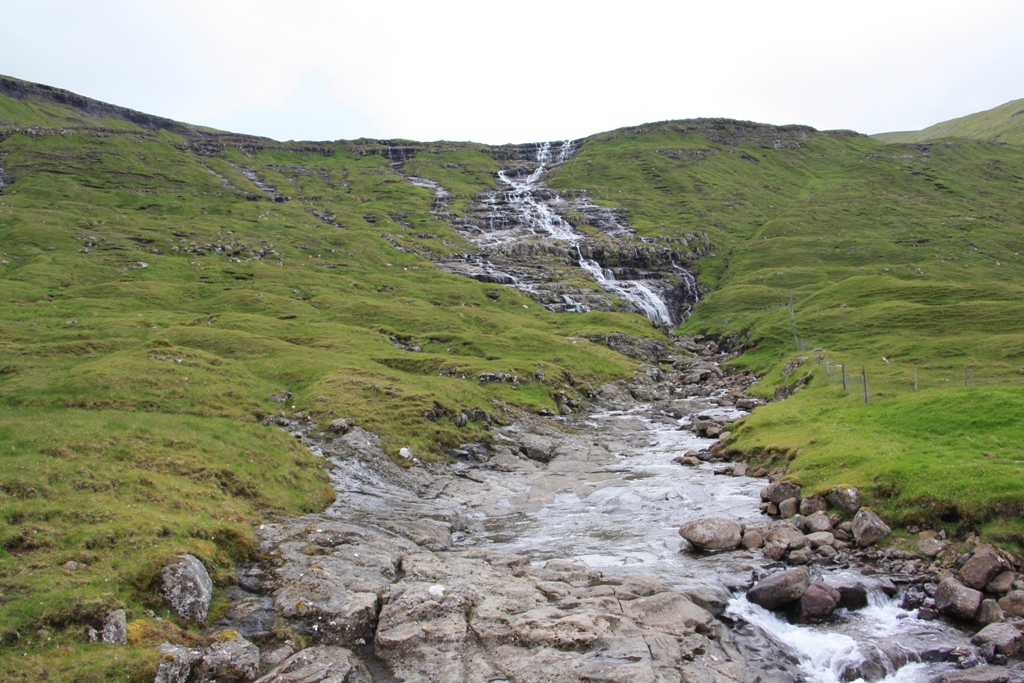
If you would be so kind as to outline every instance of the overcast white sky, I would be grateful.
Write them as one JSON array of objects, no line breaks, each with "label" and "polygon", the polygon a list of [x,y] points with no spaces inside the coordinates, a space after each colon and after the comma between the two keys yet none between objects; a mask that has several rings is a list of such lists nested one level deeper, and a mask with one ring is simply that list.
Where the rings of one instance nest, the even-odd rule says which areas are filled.
[{"label": "overcast white sky", "polygon": [[575,138],[623,126],[668,119],[719,116],[779,124],[804,123],[820,129],[848,128],[867,133],[913,129],[1024,97],[1024,3],[1019,0],[902,0],[842,2],[825,0],[562,2],[557,0],[504,2],[372,0],[0,0],[0,73],[68,89],[87,96],[179,120],[280,139],[334,140],[362,137],[467,140],[495,143]]}]

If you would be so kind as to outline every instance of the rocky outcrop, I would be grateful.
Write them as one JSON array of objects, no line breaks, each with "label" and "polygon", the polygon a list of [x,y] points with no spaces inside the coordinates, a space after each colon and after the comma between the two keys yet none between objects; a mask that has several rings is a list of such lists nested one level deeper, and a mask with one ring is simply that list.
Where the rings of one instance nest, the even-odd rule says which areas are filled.
[{"label": "rocky outcrop", "polygon": [[317,645],[305,649],[290,656],[259,679],[255,683],[342,683],[374,680],[363,663],[349,650],[341,647]]},{"label": "rocky outcrop", "polygon": [[201,561],[192,555],[186,554],[179,556],[161,570],[162,587],[161,594],[171,609],[183,620],[194,622],[205,622],[211,598],[213,585],[207,570]]},{"label": "rocky outcrop", "polygon": [[127,624],[126,613],[122,608],[109,613],[105,619],[101,633],[101,638],[102,642],[112,644],[127,645]]}]

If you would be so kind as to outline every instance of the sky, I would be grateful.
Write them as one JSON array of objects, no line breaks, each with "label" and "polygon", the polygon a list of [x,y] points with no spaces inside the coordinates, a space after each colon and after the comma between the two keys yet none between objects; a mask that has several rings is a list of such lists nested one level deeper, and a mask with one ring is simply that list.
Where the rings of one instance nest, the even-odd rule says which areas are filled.
[{"label": "sky", "polygon": [[93,98],[182,121],[282,140],[331,140],[363,137],[423,140],[470,140],[492,144],[576,138],[625,126],[670,119],[724,117],[777,124],[800,123],[820,129],[848,128],[865,133],[916,129],[1024,97],[1024,1],[786,0],[575,2],[520,0],[515,2],[367,0],[0,0],[0,74],[63,88]]}]

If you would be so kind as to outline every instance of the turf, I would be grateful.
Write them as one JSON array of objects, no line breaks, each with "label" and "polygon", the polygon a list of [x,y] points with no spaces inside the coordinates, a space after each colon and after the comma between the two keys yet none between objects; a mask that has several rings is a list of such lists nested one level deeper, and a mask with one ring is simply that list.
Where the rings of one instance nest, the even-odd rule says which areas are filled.
[{"label": "turf", "polygon": [[876,138],[886,142],[901,143],[926,143],[937,139],[950,138],[960,138],[1024,146],[1024,99],[1019,99],[985,111],[939,123],[919,131],[894,132],[877,134]]}]

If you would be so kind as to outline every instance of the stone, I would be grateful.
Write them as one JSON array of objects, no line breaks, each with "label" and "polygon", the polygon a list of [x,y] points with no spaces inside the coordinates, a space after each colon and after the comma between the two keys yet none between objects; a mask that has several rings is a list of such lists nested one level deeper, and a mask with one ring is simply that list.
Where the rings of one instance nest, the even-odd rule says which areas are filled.
[{"label": "stone", "polygon": [[812,548],[817,549],[823,546],[832,546],[836,540],[832,533],[825,531],[818,531],[807,535],[806,538]]},{"label": "stone", "polygon": [[850,486],[838,486],[831,489],[825,496],[827,502],[832,506],[841,510],[848,515],[854,515],[860,509],[861,505],[858,488]]},{"label": "stone", "polygon": [[348,432],[350,428],[349,422],[345,419],[335,419],[330,422],[328,429],[334,433],[344,434]]},{"label": "stone", "polygon": [[553,458],[556,445],[552,439],[544,436],[533,434],[524,434],[519,437],[520,450],[524,455],[533,460],[544,463],[548,462]]},{"label": "stone", "polygon": [[944,551],[946,547],[944,543],[936,538],[930,536],[930,538],[918,541],[918,549],[920,553],[928,557],[934,558]]},{"label": "stone", "polygon": [[809,516],[817,512],[827,512],[828,506],[824,499],[817,495],[812,495],[801,500],[799,511],[801,515]]},{"label": "stone", "polygon": [[240,635],[236,635],[228,641],[216,642],[204,653],[198,671],[199,681],[221,680],[240,681],[253,681],[258,674],[260,663],[260,653],[258,648]]},{"label": "stone", "polygon": [[157,651],[160,656],[160,661],[154,683],[187,683],[191,674],[193,665],[201,659],[202,655],[199,651],[165,642],[158,647]]},{"label": "stone", "polygon": [[801,620],[810,623],[818,623],[829,617],[839,605],[841,601],[841,595],[838,590],[822,582],[818,581],[810,585],[800,598],[800,614]]},{"label": "stone", "polygon": [[788,549],[787,545],[777,542],[773,542],[765,545],[762,552],[765,558],[772,561],[777,561],[784,558]]},{"label": "stone", "polygon": [[336,646],[317,645],[302,650],[290,656],[259,679],[256,683],[343,683],[347,681],[369,681],[374,680],[360,660],[348,649]]},{"label": "stone", "polygon": [[768,528],[766,539],[767,542],[775,542],[782,543],[788,548],[795,539],[801,538],[805,535],[801,531],[791,524],[787,522],[773,522]]},{"label": "stone", "polygon": [[758,530],[749,529],[742,535],[741,544],[745,549],[758,549],[764,547],[765,541],[763,534]]},{"label": "stone", "polygon": [[998,604],[1006,617],[1024,617],[1024,591],[1020,590],[1013,590],[1004,597],[998,600]]},{"label": "stone", "polygon": [[771,484],[762,491],[762,499],[777,505],[789,499],[794,498],[799,499],[801,487],[789,480],[781,480]]},{"label": "stone", "polygon": [[817,511],[805,517],[804,522],[804,529],[806,533],[821,532],[827,532],[832,530],[833,526],[831,521],[824,511]]},{"label": "stone", "polygon": [[1009,592],[1013,587],[1015,576],[1012,570],[1007,570],[998,574],[984,587],[984,592],[993,594],[1003,594]]},{"label": "stone", "polygon": [[960,570],[959,577],[962,583],[974,589],[981,590],[994,578],[1006,568],[1004,561],[990,545],[978,545],[970,558]]},{"label": "stone", "polygon": [[836,550],[833,546],[829,545],[822,545],[814,551],[818,556],[830,559],[836,557],[839,551]]},{"label": "stone", "polygon": [[990,666],[977,666],[963,670],[946,672],[935,679],[934,683],[1006,683],[1009,679],[1009,674],[1007,670],[1002,668]]},{"label": "stone", "polygon": [[102,642],[112,644],[127,645],[127,627],[126,614],[123,609],[118,609],[112,611],[106,616],[101,633],[101,638]]},{"label": "stone", "polygon": [[786,519],[794,517],[797,513],[798,507],[798,501],[796,497],[782,501],[779,505],[779,514],[781,517]]},{"label": "stone", "polygon": [[737,477],[740,476],[746,476],[748,471],[748,466],[744,463],[741,462],[734,465],[731,471],[731,476]]},{"label": "stone", "polygon": [[690,588],[685,591],[686,596],[696,605],[717,617],[725,612],[732,597],[731,593],[723,587],[699,586],[701,587]]},{"label": "stone", "polygon": [[687,522],[680,527],[679,534],[697,548],[704,550],[718,550],[735,548],[741,544],[741,529],[740,525],[732,521],[716,517],[708,517]]},{"label": "stone", "polygon": [[802,565],[810,563],[813,557],[813,551],[809,546],[793,550],[791,550],[787,558],[788,563],[795,565]]},{"label": "stone", "polygon": [[799,600],[810,585],[810,578],[806,569],[797,568],[772,575],[760,581],[747,591],[747,599],[751,602],[767,609],[774,609]]},{"label": "stone", "polygon": [[970,642],[974,644],[980,646],[986,643],[994,643],[996,653],[1007,655],[1013,655],[1019,652],[1024,646],[1024,636],[1015,624],[1003,622],[989,624],[975,635]]},{"label": "stone", "polygon": [[860,547],[866,547],[875,543],[888,535],[891,531],[890,527],[884,523],[876,513],[868,508],[861,507],[854,517],[852,530],[855,542]]},{"label": "stone", "polygon": [[935,595],[936,608],[942,613],[964,620],[972,620],[979,609],[983,595],[978,591],[965,586],[954,578],[950,577],[942,581],[939,585]]},{"label": "stone", "polygon": [[212,596],[212,582],[206,568],[199,559],[190,554],[180,555],[161,570],[162,586],[162,595],[172,610],[183,620],[200,623],[205,621]]},{"label": "stone", "polygon": [[986,598],[982,600],[979,610],[975,616],[975,620],[980,624],[985,625],[997,623],[1005,621],[1005,617],[1002,610],[995,599]]}]

